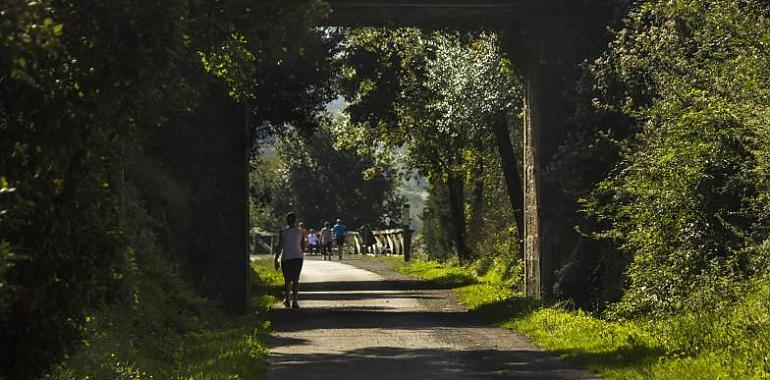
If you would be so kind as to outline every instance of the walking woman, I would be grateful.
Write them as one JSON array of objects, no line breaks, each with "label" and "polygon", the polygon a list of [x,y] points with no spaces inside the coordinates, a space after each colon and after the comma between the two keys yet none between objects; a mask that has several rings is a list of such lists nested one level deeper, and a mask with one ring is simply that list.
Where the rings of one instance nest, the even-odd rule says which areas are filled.
[{"label": "walking woman", "polygon": [[329,221],[325,221],[323,229],[321,231],[321,249],[323,256],[323,260],[332,260],[332,251],[333,233]]},{"label": "walking woman", "polygon": [[280,231],[278,246],[275,255],[275,269],[281,268],[285,283],[284,288],[285,297],[283,303],[286,307],[299,308],[298,299],[298,294],[299,280],[303,262],[303,252],[305,248],[305,243],[302,230],[296,226],[297,217],[295,213],[291,212],[286,216],[287,227]]}]

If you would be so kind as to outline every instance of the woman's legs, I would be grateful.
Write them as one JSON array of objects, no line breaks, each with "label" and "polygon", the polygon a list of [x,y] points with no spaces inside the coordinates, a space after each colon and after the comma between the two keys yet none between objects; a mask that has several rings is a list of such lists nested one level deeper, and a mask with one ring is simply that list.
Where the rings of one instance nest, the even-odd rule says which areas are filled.
[{"label": "woman's legs", "polygon": [[282,269],[285,281],[284,288],[285,297],[284,302],[285,307],[293,306],[295,308],[300,308],[297,302],[298,294],[299,280],[303,263],[303,259],[299,258],[300,259],[293,259],[282,261]]},{"label": "woman's legs", "polygon": [[284,306],[289,307],[290,307],[291,297],[290,299],[292,285],[291,287],[291,285],[292,281],[285,279],[284,288],[284,294],[285,296],[283,302]]},{"label": "woman's legs", "polygon": [[286,307],[290,307],[299,308],[298,302],[298,298],[299,280],[286,280],[284,286],[284,295],[285,295],[283,303]]},{"label": "woman's legs", "polygon": [[298,279],[294,281],[293,282],[292,286],[293,300],[293,308],[299,308],[298,299],[298,295],[299,281]]},{"label": "woman's legs", "polygon": [[324,260],[331,260],[332,253],[331,250],[331,242],[327,242],[322,245],[322,251],[324,258]]}]

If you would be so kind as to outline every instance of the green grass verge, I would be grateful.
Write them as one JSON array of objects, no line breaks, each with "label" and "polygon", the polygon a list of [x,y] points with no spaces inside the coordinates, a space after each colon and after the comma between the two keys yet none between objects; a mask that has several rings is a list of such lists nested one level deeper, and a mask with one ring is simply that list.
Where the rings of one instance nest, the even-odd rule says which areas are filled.
[{"label": "green grass verge", "polygon": [[267,351],[263,341],[271,323],[267,320],[267,311],[274,301],[280,286],[280,276],[261,260],[252,264],[252,312],[241,316],[224,312],[205,298],[201,297],[178,276],[158,262],[153,263],[149,269],[137,274],[130,302],[105,308],[89,316],[90,323],[82,349],[59,365],[46,378],[55,380],[84,379],[188,379],[227,380],[259,378],[265,369]]},{"label": "green grass verge", "polygon": [[463,268],[441,264],[433,261],[413,261],[409,263],[404,262],[402,257],[396,256],[379,256],[377,259],[391,264],[401,272],[428,280],[437,285],[446,288],[454,288],[459,287],[477,282],[476,278]]},{"label": "green grass verge", "polygon": [[689,314],[672,317],[664,321],[637,321],[615,322],[601,319],[579,310],[572,310],[565,305],[545,305],[529,302],[497,277],[473,275],[473,270],[452,265],[421,261],[406,264],[394,262],[394,266],[401,272],[432,281],[443,287],[452,282],[452,287],[459,299],[470,311],[494,324],[515,330],[529,337],[533,343],[562,357],[566,360],[609,379],[770,379],[770,287],[764,282],[747,288],[743,301],[738,304],[703,310],[701,314]]}]

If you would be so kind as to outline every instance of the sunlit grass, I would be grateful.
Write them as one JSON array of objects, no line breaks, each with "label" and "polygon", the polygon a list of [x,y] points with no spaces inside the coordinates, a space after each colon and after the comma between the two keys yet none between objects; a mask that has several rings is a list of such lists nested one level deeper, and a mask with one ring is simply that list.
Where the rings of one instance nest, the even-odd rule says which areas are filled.
[{"label": "sunlit grass", "polygon": [[[761,284],[748,290],[741,303],[727,307],[723,310],[705,310],[699,315],[678,315],[665,320],[612,322],[564,305],[543,305],[528,301],[502,281],[491,281],[489,276],[478,276],[470,283],[461,282],[452,287],[458,298],[472,313],[494,324],[515,330],[527,336],[533,343],[558,355],[568,361],[609,379],[770,379],[770,286]],[[398,263],[396,267],[399,271],[431,281],[441,278],[440,286],[448,284],[443,279],[453,277],[467,278],[474,271],[454,265],[418,261],[406,264]],[[694,350],[687,345],[697,346]]]},{"label": "sunlit grass", "polygon": [[431,261],[414,261],[414,262],[401,266],[400,270],[404,273],[421,277],[430,281],[442,287],[453,288],[471,284],[476,282],[475,278],[465,270],[459,267],[439,263]]}]

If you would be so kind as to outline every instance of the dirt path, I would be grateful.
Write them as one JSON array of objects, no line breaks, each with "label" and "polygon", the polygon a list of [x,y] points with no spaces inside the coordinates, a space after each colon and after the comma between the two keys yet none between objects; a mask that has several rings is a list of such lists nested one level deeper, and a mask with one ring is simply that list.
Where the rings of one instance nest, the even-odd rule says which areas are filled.
[{"label": "dirt path", "polygon": [[381,263],[372,260],[352,258],[341,262],[331,262],[308,258],[302,273],[301,310],[288,310],[276,304],[275,314],[276,326],[269,343],[270,347],[268,379],[389,379],[595,379],[590,374],[576,370],[557,358],[531,345],[522,337],[508,330],[485,326],[467,313],[448,290],[434,289],[429,284],[394,272]]}]

